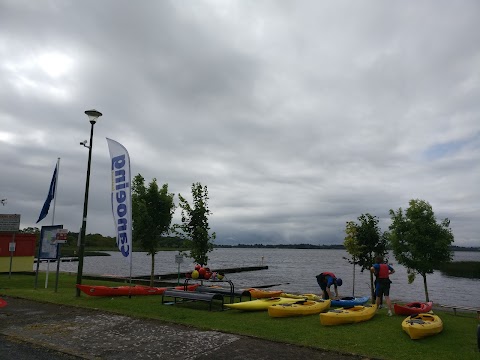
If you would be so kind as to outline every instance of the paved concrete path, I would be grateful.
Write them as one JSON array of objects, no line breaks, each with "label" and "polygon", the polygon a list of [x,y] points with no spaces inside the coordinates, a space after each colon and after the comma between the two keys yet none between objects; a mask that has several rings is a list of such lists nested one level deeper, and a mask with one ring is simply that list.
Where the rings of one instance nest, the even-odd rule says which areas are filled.
[{"label": "paved concrete path", "polygon": [[[75,356],[82,359],[165,359],[171,360],[182,359],[211,360],[248,360],[271,359],[282,360],[309,359],[357,360],[363,357],[340,354],[242,336],[213,331],[203,331],[179,325],[168,324],[161,321],[138,319],[94,310],[42,303],[21,299],[3,297],[9,304],[0,309],[0,359],[28,360],[39,359],[71,359]],[[22,357],[14,355],[20,351]]]}]

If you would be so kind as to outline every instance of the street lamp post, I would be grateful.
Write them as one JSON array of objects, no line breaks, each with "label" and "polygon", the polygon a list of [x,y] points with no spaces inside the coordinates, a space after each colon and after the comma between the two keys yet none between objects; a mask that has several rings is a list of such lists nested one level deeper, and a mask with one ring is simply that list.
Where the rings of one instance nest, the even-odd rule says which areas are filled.
[{"label": "street lamp post", "polygon": [[[86,227],[88,206],[89,185],[90,179],[91,158],[93,145],[93,138],[94,126],[98,118],[103,114],[96,110],[88,110],[84,112],[88,117],[91,125],[90,142],[88,146],[86,145],[86,141],[79,143],[89,149],[88,161],[87,170],[85,192],[83,214],[78,256],[79,260],[78,262],[77,279],[76,283],[79,285],[82,283],[82,279],[84,256]],[[81,292],[77,286],[76,292],[76,296],[79,297]]]}]

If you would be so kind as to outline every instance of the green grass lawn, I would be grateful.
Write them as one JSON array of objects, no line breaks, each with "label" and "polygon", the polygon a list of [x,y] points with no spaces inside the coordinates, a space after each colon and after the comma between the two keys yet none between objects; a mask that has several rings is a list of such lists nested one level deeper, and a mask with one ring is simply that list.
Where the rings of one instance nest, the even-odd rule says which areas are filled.
[{"label": "green grass lawn", "polygon": [[[191,302],[173,305],[161,305],[161,296],[115,297],[93,297],[83,294],[77,299],[75,288],[76,275],[60,274],[58,288],[58,292],[54,292],[55,282],[54,274],[49,275],[49,289],[44,289],[45,273],[39,273],[38,290],[34,289],[35,276],[12,274],[10,280],[7,274],[0,274],[0,295],[19,297],[40,301],[103,310],[143,318],[150,318],[193,326],[202,329],[209,329],[261,338],[345,353],[350,353],[384,359],[412,360],[419,359],[450,360],[453,356],[457,359],[480,359],[477,344],[477,314],[470,312],[454,315],[452,311],[434,311],[444,321],[444,330],[440,334],[419,340],[411,340],[401,327],[404,316],[388,317],[384,308],[370,321],[356,324],[333,326],[321,326],[318,315],[290,318],[270,318],[267,312],[242,312],[235,310],[219,311],[219,304],[213,304],[212,311],[208,311],[208,303],[200,302]],[[84,280],[84,284],[119,286],[119,284],[102,281]]]}]

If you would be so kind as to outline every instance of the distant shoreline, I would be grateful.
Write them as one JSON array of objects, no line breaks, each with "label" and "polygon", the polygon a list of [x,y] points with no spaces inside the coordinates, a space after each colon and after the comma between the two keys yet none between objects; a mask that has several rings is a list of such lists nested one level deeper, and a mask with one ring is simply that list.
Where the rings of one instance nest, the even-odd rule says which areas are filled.
[{"label": "distant shoreline", "polygon": [[[282,244],[268,245],[258,244],[250,245],[246,244],[230,245],[219,245],[215,244],[213,248],[269,248],[276,249],[274,248],[283,249],[319,249],[330,250],[328,249],[337,250],[345,250],[345,247],[342,245],[324,245],[302,244]],[[451,246],[449,250],[453,251],[480,252],[480,247],[471,247]]]}]

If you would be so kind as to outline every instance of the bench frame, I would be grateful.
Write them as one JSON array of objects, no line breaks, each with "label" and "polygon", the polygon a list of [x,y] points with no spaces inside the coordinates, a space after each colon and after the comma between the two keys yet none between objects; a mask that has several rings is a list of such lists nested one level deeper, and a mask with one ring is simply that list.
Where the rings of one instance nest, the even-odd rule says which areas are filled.
[{"label": "bench frame", "polygon": [[227,289],[223,288],[213,288],[201,285],[195,289],[196,292],[201,293],[216,293],[221,294],[225,296],[229,296],[230,298],[230,303],[234,303],[235,298],[239,298],[240,303],[242,300],[243,296],[248,297],[250,301],[252,299],[251,294],[249,291],[245,290],[241,290],[237,291],[233,290],[233,292]]},{"label": "bench frame", "polygon": [[224,297],[221,293],[205,292],[188,291],[172,289],[167,289],[162,295],[162,304],[166,303],[165,302],[165,297],[173,297],[175,305],[177,303],[177,299],[183,299],[195,301],[204,301],[209,303],[209,310],[212,311],[212,303],[214,299],[220,300],[222,301],[221,310],[223,310],[224,306]]},{"label": "bench frame", "polygon": [[477,317],[478,315],[480,319],[480,309],[476,308],[472,308],[460,306],[442,305],[438,305],[443,308],[448,308],[453,309],[454,313],[454,315],[457,315],[457,310],[472,311],[477,312]]}]

